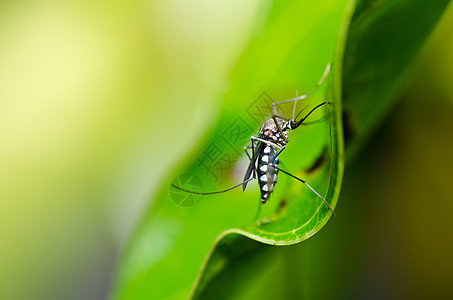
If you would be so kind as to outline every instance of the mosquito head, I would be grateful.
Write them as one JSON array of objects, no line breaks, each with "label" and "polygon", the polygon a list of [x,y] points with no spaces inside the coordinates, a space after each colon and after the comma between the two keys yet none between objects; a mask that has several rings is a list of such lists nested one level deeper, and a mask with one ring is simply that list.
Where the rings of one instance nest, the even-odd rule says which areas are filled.
[{"label": "mosquito head", "polygon": [[286,125],[288,129],[293,130],[300,126],[300,124],[294,120],[289,120]]}]

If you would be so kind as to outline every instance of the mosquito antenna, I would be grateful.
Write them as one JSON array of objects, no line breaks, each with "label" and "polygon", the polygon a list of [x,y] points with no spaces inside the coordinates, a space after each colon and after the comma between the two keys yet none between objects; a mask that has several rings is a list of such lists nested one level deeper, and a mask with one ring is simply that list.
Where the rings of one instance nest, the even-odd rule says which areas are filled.
[{"label": "mosquito antenna", "polygon": [[291,120],[295,121],[303,111],[309,107],[310,106],[305,106],[307,107],[304,107],[297,115],[295,119],[293,115],[293,119]]},{"label": "mosquito antenna", "polygon": [[301,182],[304,184],[314,193],[321,199],[322,199],[326,206],[331,210],[333,215],[335,216],[335,213],[333,209],[327,201],[315,190],[305,181],[285,171],[274,165],[273,166],[274,168],[284,173]]},{"label": "mosquito antenna", "polygon": [[323,102],[314,107],[314,108],[299,121],[296,122],[297,126],[297,127],[301,124],[302,124],[305,119],[318,108],[324,105],[330,103],[326,101],[324,102]]},{"label": "mosquito antenna", "polygon": [[223,193],[238,187],[250,181],[256,179],[252,177],[234,186],[224,190],[213,192],[198,192],[187,190],[183,188],[177,186],[173,184],[171,184],[171,186],[177,189],[188,193],[200,195],[207,195]]},{"label": "mosquito antenna", "polygon": [[327,115],[319,119],[312,121],[308,122],[304,122],[300,125],[306,125],[304,126],[311,125],[312,125],[320,123],[325,121],[329,118],[328,117]]}]

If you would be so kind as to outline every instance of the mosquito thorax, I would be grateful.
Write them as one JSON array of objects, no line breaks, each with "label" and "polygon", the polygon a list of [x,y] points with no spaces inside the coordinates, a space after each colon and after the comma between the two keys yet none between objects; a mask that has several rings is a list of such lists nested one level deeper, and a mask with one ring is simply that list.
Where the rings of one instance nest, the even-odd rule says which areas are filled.
[{"label": "mosquito thorax", "polygon": [[[286,144],[285,140],[282,136],[274,120],[275,119],[269,119],[263,124],[260,130],[260,137],[264,139],[272,142],[276,144],[281,147],[282,146]],[[286,140],[288,140],[287,131],[286,133],[287,127],[287,123],[283,120],[278,119],[277,121],[280,127],[280,128],[285,136]]]},{"label": "mosquito thorax", "polygon": [[[260,130],[260,134],[265,138],[274,135],[279,132],[279,131],[273,119],[269,119],[263,124]],[[284,130],[285,132],[287,124],[282,120],[278,120],[279,125],[283,132]]]}]

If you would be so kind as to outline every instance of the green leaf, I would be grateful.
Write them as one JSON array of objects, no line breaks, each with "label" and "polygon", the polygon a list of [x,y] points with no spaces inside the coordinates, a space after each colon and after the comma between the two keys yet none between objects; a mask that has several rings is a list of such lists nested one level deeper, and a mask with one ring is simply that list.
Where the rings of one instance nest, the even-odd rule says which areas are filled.
[{"label": "green leaf", "polygon": [[[353,116],[354,123],[346,123],[347,134],[348,156],[352,157],[351,152],[357,152],[391,107],[413,71],[417,66],[417,57],[449,1],[426,4],[405,1],[394,1],[390,3],[382,1],[361,1],[354,15],[351,25],[351,33],[348,37],[344,59],[347,66],[343,71],[346,122]],[[202,276],[196,294],[196,298],[209,299],[214,295],[221,298],[238,298],[246,294],[246,299],[271,298],[301,298],[311,291],[315,292],[315,298],[324,299],[335,299],[339,297],[338,292],[344,289],[345,279],[334,278],[324,270],[330,270],[335,264],[337,273],[349,269],[350,261],[338,262],[329,251],[327,242],[294,247],[291,252],[284,249],[273,251],[264,245],[250,243],[245,245],[241,238],[236,236],[237,242],[232,241],[235,237],[231,236],[219,243],[206,267],[205,272]],[[307,251],[317,253],[311,256],[316,262],[307,265]],[[214,267],[219,260],[225,262],[222,269]],[[227,243],[229,251],[224,251],[223,241]],[[238,277],[224,278],[231,273]],[[279,290],[276,295],[270,294],[274,290]],[[337,240],[332,245],[343,243]],[[236,266],[239,260],[242,267]],[[300,291],[302,284],[305,291]]]},{"label": "green leaf", "polygon": [[[255,208],[259,207],[256,186],[243,193],[237,190],[203,199],[189,198],[196,206],[183,208],[174,204],[168,193],[169,178],[157,196],[155,203],[145,216],[134,237],[121,265],[114,296],[119,299],[142,298],[183,298],[188,296],[193,282],[198,275],[197,288],[193,290],[193,297],[208,297],[223,287],[237,286],[238,280],[222,285],[229,270],[238,270],[246,265],[260,268],[259,256],[274,250],[237,236],[241,234],[265,243],[285,245],[302,241],[318,231],[328,220],[330,213],[310,191],[290,178],[283,179],[281,174],[274,195],[255,220]],[[341,54],[344,44],[343,39],[349,17],[343,14],[345,1],[319,4],[309,1],[304,4],[293,2],[275,4],[257,18],[254,31],[231,72],[230,88],[223,96],[219,117],[215,124],[206,124],[207,134],[175,174],[187,172],[201,177],[205,190],[216,190],[235,184],[241,178],[229,172],[217,181],[203,174],[200,163],[194,163],[199,155],[219,142],[224,154],[237,160],[238,154],[224,141],[230,127],[238,122],[245,123],[247,136],[256,133],[260,124],[254,124],[253,116],[244,112],[250,110],[251,104],[264,90],[275,101],[290,98],[295,90],[306,91],[314,86],[327,61],[332,61],[332,71],[328,79],[307,104],[314,105],[325,99],[329,99],[328,117],[325,123],[309,126],[291,136],[290,146],[281,157],[289,171],[305,179],[335,206],[341,182],[343,163],[340,117]],[[358,144],[369,135],[390,106],[414,59],[448,1],[438,1],[427,9],[421,1],[361,1],[354,16],[345,54],[344,83],[346,126],[349,146]],[[304,173],[322,156],[326,157],[321,165],[311,174]],[[198,272],[206,253],[211,260],[204,260],[204,273]],[[343,32],[334,47],[341,23]]]},{"label": "green leaf", "polygon": [[[278,259],[278,252],[264,245],[251,242],[245,242],[239,234],[267,243],[263,230],[260,226],[248,225],[248,231],[232,230],[224,232],[225,236],[219,237],[218,242],[212,252],[212,256],[208,255],[206,264],[195,285],[193,295],[193,299],[226,299],[237,298],[243,290],[237,283],[248,286],[247,282],[263,273],[269,266],[263,261],[274,261],[270,257]],[[278,216],[270,225],[268,231],[273,238],[282,237],[284,239],[271,244],[285,245],[294,244],[304,240],[317,232],[328,221],[328,216],[323,218],[321,213],[314,213],[308,223],[300,210],[294,209],[284,216]],[[332,62],[333,70],[332,75],[333,79],[330,83],[331,92],[326,95],[328,101],[336,104],[336,112],[341,113],[340,97],[341,93],[341,69],[347,30],[354,7],[354,1],[349,1],[344,10],[344,15],[339,25],[337,41]],[[343,169],[343,153],[341,115],[330,116],[330,120],[334,119],[339,123],[329,122],[330,134],[330,144],[329,159],[332,163],[330,167],[331,185],[326,199],[337,199],[340,190],[341,180]],[[292,217],[301,219],[303,226],[295,225],[290,232],[285,232],[279,228],[287,229],[292,227],[285,224],[286,220]],[[277,291],[274,296],[270,296],[270,289],[262,294],[268,298],[284,298],[285,291]],[[297,232],[302,232],[305,236],[298,236]],[[271,280],[274,284],[276,279],[273,275]],[[296,219],[291,224],[299,224]],[[229,251],[223,250],[227,244]],[[228,276],[232,272],[236,277]],[[294,296],[289,293],[288,298]],[[306,230],[313,226],[311,231]]]},{"label": "green leaf", "polygon": [[[261,205],[257,184],[250,184],[245,192],[238,189],[222,194],[205,196],[200,199],[178,195],[168,186],[174,177],[184,173],[195,174],[201,181],[205,191],[213,191],[229,187],[241,181],[247,165],[245,154],[241,154],[243,146],[250,142],[247,137],[257,133],[263,120],[255,120],[257,111],[269,96],[274,102],[289,99],[308,91],[315,86],[327,66],[331,62],[331,72],[322,85],[307,99],[298,103],[296,113],[307,106],[311,108],[327,99],[331,104],[311,115],[309,121],[322,120],[311,125],[303,126],[290,134],[288,147],[280,156],[281,168],[304,179],[335,207],[339,193],[343,169],[341,122],[341,107],[339,102],[341,65],[332,57],[344,15],[346,1],[332,1],[325,2],[307,1],[303,3],[296,1],[275,3],[263,11],[255,24],[255,30],[232,69],[229,90],[224,94],[218,117],[214,124],[206,124],[207,133],[197,146],[185,159],[185,163],[169,177],[156,197],[154,204],[147,213],[138,228],[121,263],[113,297],[119,299],[151,298],[156,299],[184,298],[188,296],[206,255],[213,249],[212,244],[230,233],[241,234],[264,243],[286,245],[297,243],[316,233],[328,220],[332,212],[305,185],[281,173],[276,188],[268,203]],[[200,161],[206,164],[203,154],[218,147],[228,159],[240,162],[223,174],[216,173],[217,178],[207,173]],[[245,139],[236,142],[229,137],[238,123],[243,125]],[[292,103],[280,107],[279,113],[291,118]],[[182,185],[190,178],[182,176],[177,178]]]},{"label": "green leaf", "polygon": [[416,0],[367,1],[361,0],[358,4],[352,20],[345,51],[343,78],[343,98],[345,142],[348,148],[347,156],[352,157],[362,146],[392,107],[396,99],[410,80],[418,64],[416,59],[419,55],[430,34],[450,1],[446,0],[426,1]]}]

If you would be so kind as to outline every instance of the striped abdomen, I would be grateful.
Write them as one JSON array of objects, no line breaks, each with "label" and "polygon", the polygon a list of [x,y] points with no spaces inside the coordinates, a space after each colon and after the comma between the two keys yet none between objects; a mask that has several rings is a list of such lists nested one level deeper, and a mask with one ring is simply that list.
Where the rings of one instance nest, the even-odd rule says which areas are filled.
[{"label": "striped abdomen", "polygon": [[[257,169],[258,179],[260,187],[261,197],[261,201],[263,204],[268,200],[276,182],[277,182],[278,170],[273,167],[270,163],[273,158],[277,152],[273,146],[265,145],[258,154],[258,162]],[[278,156],[273,163],[278,166],[279,161],[278,162]]]}]

